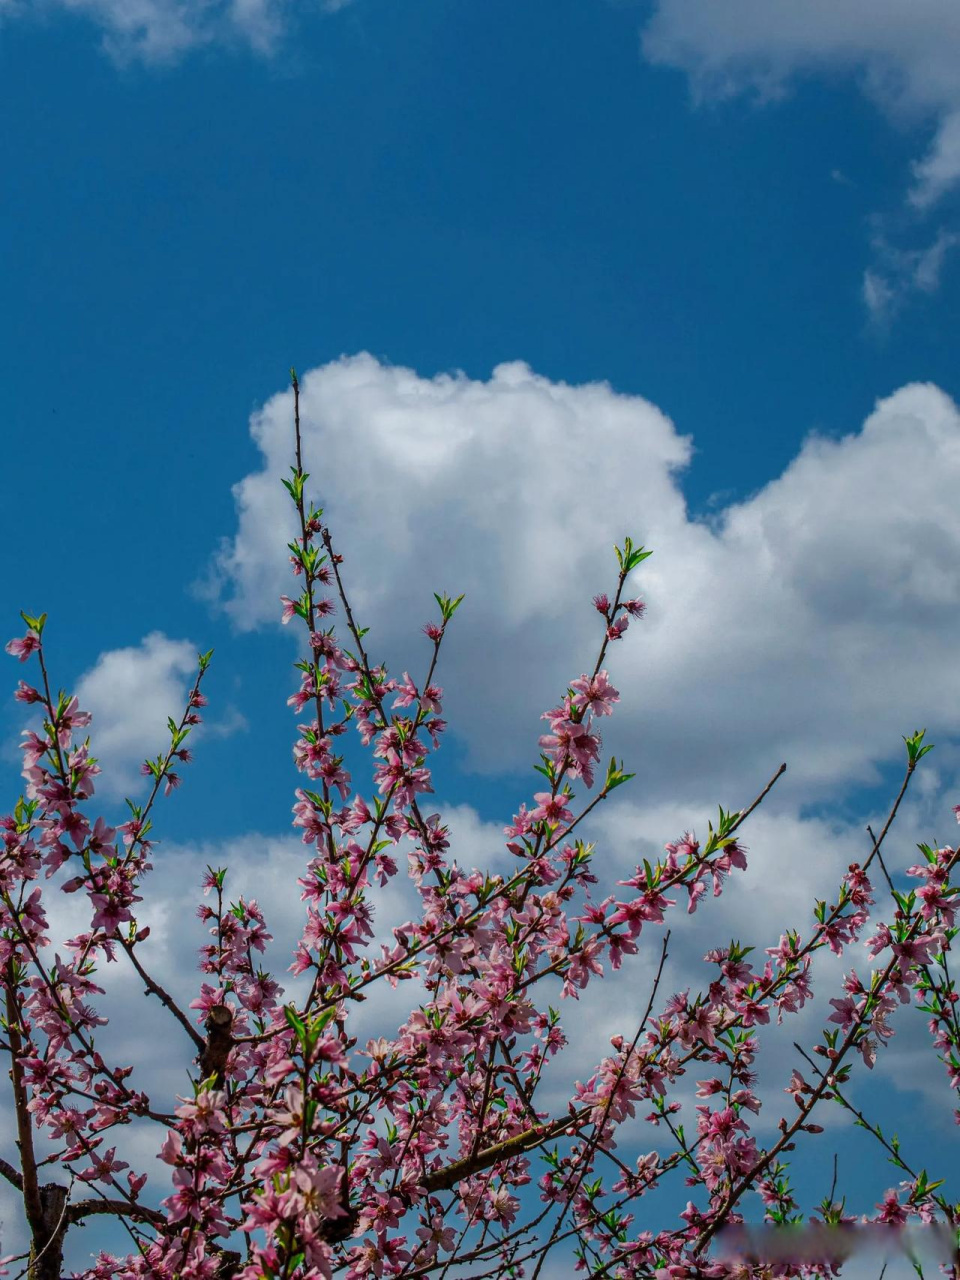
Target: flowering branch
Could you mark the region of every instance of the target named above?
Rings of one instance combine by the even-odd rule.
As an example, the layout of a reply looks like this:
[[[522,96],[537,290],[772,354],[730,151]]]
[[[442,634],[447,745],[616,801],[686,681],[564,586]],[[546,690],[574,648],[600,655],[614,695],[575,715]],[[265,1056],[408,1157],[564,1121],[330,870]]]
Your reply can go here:
[[[908,771],[866,862],[848,868],[833,904],[818,901],[807,939],[790,929],[756,969],[740,941],[708,952],[709,986],[660,998],[668,931],[643,1017],[631,1035],[616,1034],[590,1078],[575,1085],[564,1114],[538,1108],[540,1088],[566,1044],[560,1015],[543,993],[578,1000],[594,980],[632,961],[682,897],[690,914],[728,888],[748,863],[739,832],[787,767],[783,764],[747,808],[720,813],[702,842],[689,830],[595,897],[594,845],[581,835],[597,806],[633,777],[614,759],[601,768],[601,726],[620,700],[606,666],[609,651],[646,609],[627,582],[651,552],[622,541],[615,589],[592,600],[603,625],[595,663],[565,687],[539,740],[538,787],[503,830],[516,869],[500,876],[458,864],[440,814],[425,811],[433,787],[429,762],[446,729],[436,674],[447,629],[464,598],[438,594],[424,679],[393,678],[369,656],[332,533],[306,495],[300,382],[292,373],[295,464],[284,483],[294,508],[296,535],[288,545],[298,595],[281,597],[283,621],[305,626],[305,654],[289,705],[300,720],[292,754],[301,776],[292,818],[306,849],[298,882],[305,921],[289,967],[307,994],[292,1000],[261,962],[271,937],[257,901],[229,897],[226,868],[206,867],[199,914],[208,933],[191,1002],[179,1002],[146,968],[136,910],[149,883],[155,799],[178,788],[211,654],[198,655],[198,673],[164,751],[143,763],[150,794],[118,828],[86,815],[101,768],[77,733],[91,722],[72,696],[52,693],[43,639],[46,616],[23,615],[28,631],[6,647],[14,657],[39,663],[39,688],[20,682],[16,697],[42,714],[41,730],[24,732],[25,793],[0,826],[0,962],[19,1161],[0,1161],[0,1173],[22,1196],[30,1229],[29,1280],[60,1280],[65,1232],[86,1218],[114,1217],[133,1242],[129,1257],[101,1256],[79,1280],[357,1280],[438,1276],[472,1263],[499,1277],[519,1276],[568,1241],[593,1277],[717,1276],[707,1248],[749,1192],[759,1193],[770,1221],[785,1221],[799,1210],[780,1159],[802,1134],[816,1134],[815,1107],[842,1097],[855,1049],[868,1067],[892,1032],[887,1021],[896,1002],[920,1001],[953,1086],[960,1084],[960,1019],[946,952],[955,933],[951,879],[960,851],[923,847],[915,892],[898,894],[880,852],[918,762],[929,749],[920,732],[907,739]],[[799,1111],[766,1151],[750,1135],[757,1025],[798,1011],[812,998],[811,957],[827,945],[838,955],[866,929],[874,899],[867,871],[877,857],[896,908],[867,944],[892,956],[866,983],[849,973],[816,1053],[829,1062],[811,1083],[795,1071],[788,1089]],[[185,1093],[158,1110],[136,1082],[139,1065],[107,1062],[94,1038],[105,1021],[96,971],[123,953],[144,989],[187,1035],[196,1056]],[[634,1229],[632,1207],[679,1168],[706,1197],[656,1233]],[[375,982],[416,992],[378,1036],[359,1044],[354,1015]],[[675,1150],[631,1157],[616,1146],[641,1102],[674,1139]],[[52,891],[76,894],[90,909],[86,930],[52,951],[46,905]],[[128,1164],[123,1128],[133,1120],[154,1122],[166,1185]],[[405,861],[416,902],[409,920],[378,936],[377,912]],[[905,1206],[892,1191],[879,1208],[883,1220],[948,1208],[919,1173]],[[687,1134],[670,1091],[700,1061],[717,1072],[698,1084],[696,1134]],[[353,730],[373,758],[370,793],[357,791],[336,741]],[[51,1162],[71,1175],[71,1187],[42,1181]],[[341,648],[331,616],[340,610],[352,649]],[[534,1183],[534,1156],[547,1168]]]

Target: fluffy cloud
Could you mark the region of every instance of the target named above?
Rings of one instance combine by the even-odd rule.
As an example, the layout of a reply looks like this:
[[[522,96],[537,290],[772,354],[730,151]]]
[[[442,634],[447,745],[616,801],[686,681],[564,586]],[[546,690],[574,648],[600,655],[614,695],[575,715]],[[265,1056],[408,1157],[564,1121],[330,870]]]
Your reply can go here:
[[[93,713],[93,751],[104,770],[98,781],[98,792],[115,800],[141,786],[140,765],[147,756],[154,756],[168,744],[167,718],[179,719],[196,667],[197,649],[186,640],[171,640],[159,631],[147,635],[139,645],[103,652],[94,666],[80,678],[75,691],[82,708]],[[220,724],[204,725],[203,733],[228,734],[244,726],[243,718],[233,709]]]
[[[717,99],[752,91],[763,101],[781,97],[797,77],[808,73],[855,74],[864,92],[898,123],[923,124],[931,131],[927,151],[913,163],[907,204],[918,212],[926,212],[960,181],[960,9],[950,0],[929,0],[921,6],[901,4],[899,0],[809,0],[800,6],[757,0],[729,0],[721,5],[705,0],[660,0],[642,35],[643,54],[652,63],[677,67],[688,73],[695,99]],[[925,284],[903,269],[883,272],[878,264],[864,283],[868,307],[879,300],[887,311],[889,292],[900,298]],[[923,249],[906,251],[922,256]]]
[[[467,593],[440,657],[449,721],[468,747],[470,767],[491,773],[527,768],[536,758],[541,711],[554,704],[569,680],[591,667],[600,642],[600,621],[589,600],[616,576],[611,546],[628,532],[655,551],[629,586],[648,600],[648,615],[608,652],[607,664],[623,698],[605,738],[639,775],[631,787],[643,800],[664,795],[742,805],[783,759],[790,765],[782,790],[799,800],[877,777],[877,766],[901,752],[900,735],[925,724],[933,734],[953,733],[960,716],[960,677],[954,660],[960,530],[954,495],[960,475],[960,416],[951,400],[932,385],[909,385],[879,404],[861,429],[839,440],[811,436],[781,477],[705,522],[689,517],[679,484],[693,446],[654,405],[601,384],[574,387],[540,378],[522,364],[500,365],[486,383],[448,374],[426,379],[361,354],[312,371],[301,380],[306,466],[325,506],[359,625],[370,626],[369,649],[396,673],[422,674],[430,648],[417,629],[434,611],[433,590]],[[279,482],[292,454],[291,397],[286,392],[271,399],[251,422],[264,467],[236,485],[238,529],[219,551],[212,580],[231,584],[222,602],[240,629],[277,619],[280,594],[291,589],[284,540],[292,532],[288,499]]]

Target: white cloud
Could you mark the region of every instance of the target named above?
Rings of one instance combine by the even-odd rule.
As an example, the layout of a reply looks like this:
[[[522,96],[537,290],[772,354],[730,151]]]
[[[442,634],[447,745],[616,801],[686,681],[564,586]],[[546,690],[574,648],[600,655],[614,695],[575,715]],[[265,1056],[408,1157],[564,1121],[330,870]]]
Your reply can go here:
[[[933,129],[926,154],[914,162],[907,204],[918,212],[929,210],[960,181],[960,10],[953,0],[927,0],[921,5],[902,4],[901,0],[808,0],[802,4],[772,3],[768,0],[727,0],[723,5],[706,0],[660,0],[642,35],[642,50],[648,61],[686,71],[696,100],[721,99],[750,91],[763,102],[781,98],[801,75],[855,75],[863,91],[895,122]],[[888,292],[903,293],[905,280],[890,281],[870,270],[864,282],[864,299],[872,315],[890,313]]]
[[[368,646],[396,674],[422,675],[430,648],[418,629],[435,612],[434,589],[467,593],[443,647],[439,674],[449,723],[468,745],[470,766],[488,772],[527,769],[536,759],[541,714],[595,658],[602,628],[589,600],[616,576],[611,544],[628,532],[655,551],[630,586],[648,600],[648,614],[608,653],[607,664],[624,698],[604,737],[640,776],[630,786],[642,795],[713,795],[728,806],[744,802],[782,759],[790,763],[783,790],[806,799],[876,776],[876,766],[902,751],[900,735],[927,724],[932,733],[951,732],[960,718],[960,679],[954,659],[954,624],[960,596],[960,519],[954,497],[960,474],[960,416],[951,400],[932,385],[909,385],[879,404],[861,430],[836,441],[811,435],[786,471],[750,498],[717,511],[708,524],[689,519],[678,476],[693,446],[651,403],[598,384],[574,387],[542,379],[520,364],[500,366],[486,383],[448,374],[426,379],[363,355],[314,369],[301,380],[306,463],[331,525],[359,626],[371,626]],[[213,579],[230,584],[224,605],[239,628],[254,628],[279,617],[279,595],[291,589],[285,547],[291,507],[280,482],[292,452],[291,396],[272,398],[250,424],[265,465],[235,486],[239,528],[218,555]]]
[[[702,0],[658,0],[657,7],[642,35],[643,53],[652,62],[676,66],[688,72],[694,92],[701,98],[730,96],[750,89],[769,99],[783,95],[793,80],[803,74],[828,72],[858,75],[865,92],[885,110],[900,118],[944,118],[960,101],[960,74],[956,63],[960,45],[960,11],[951,0],[928,0],[921,6],[904,6],[897,0],[809,0],[803,5],[770,4],[765,0],[729,0],[721,6]]]
[[[147,756],[156,756],[168,743],[167,718],[179,720],[196,666],[196,648],[185,640],[171,640],[159,631],[148,634],[137,646],[102,652],[95,665],[79,679],[75,690],[81,708],[93,714],[91,729],[92,751],[104,769],[96,785],[99,793],[114,799],[141,787],[142,781],[138,767]]]

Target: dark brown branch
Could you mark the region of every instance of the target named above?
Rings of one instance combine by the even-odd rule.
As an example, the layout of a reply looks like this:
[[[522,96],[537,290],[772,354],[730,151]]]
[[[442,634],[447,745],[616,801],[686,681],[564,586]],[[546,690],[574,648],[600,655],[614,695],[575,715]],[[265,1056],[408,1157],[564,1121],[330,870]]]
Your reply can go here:
[[[23,1192],[23,1180],[21,1174],[8,1162],[0,1157],[0,1174],[20,1191]]]
[[[428,1174],[419,1181],[429,1191],[450,1190],[460,1181],[494,1165],[532,1150],[554,1137],[585,1122],[591,1108],[585,1108],[582,1112],[534,1127],[468,1157],[461,1159]]]
[[[12,1081],[17,1129],[17,1145],[20,1155],[22,1175],[20,1188],[23,1195],[26,1217],[34,1235],[43,1228],[44,1215],[37,1175],[37,1170],[27,1093],[20,1061],[23,1051],[20,1029],[20,1013],[11,965],[5,985],[7,1027],[10,1046],[11,1066],[10,1077]]]
[[[68,1226],[67,1207],[69,1188],[59,1184],[49,1183],[41,1186],[39,1191],[42,1211],[42,1220],[38,1227],[33,1228],[27,1275],[30,1280],[61,1280],[63,1256],[63,1241]]]
[[[228,1056],[235,1043],[231,1030],[233,1019],[233,1014],[229,1007],[224,1005],[212,1006],[204,1023],[207,1033],[207,1040],[201,1043],[198,1061],[202,1079],[214,1078],[215,1087],[220,1088],[223,1082]]]
[[[67,1211],[67,1220],[69,1224],[75,1224],[90,1216],[101,1215],[111,1215],[128,1218],[138,1221],[151,1223],[157,1226],[165,1226],[166,1218],[160,1211],[120,1200],[102,1199],[93,1198],[74,1202],[69,1205]]]
[[[746,819],[762,802],[782,775],[786,772],[787,764],[782,762],[776,772],[753,802],[745,809],[741,811],[735,822],[729,829],[728,835],[740,827]]]
[[[192,1040],[199,1054],[203,1052],[205,1047],[204,1040],[185,1014],[179,1007],[169,993],[146,972],[136,955],[134,945],[118,934],[118,939],[131,961],[137,973],[147,988],[146,994],[154,994],[168,1010],[176,1017]]]

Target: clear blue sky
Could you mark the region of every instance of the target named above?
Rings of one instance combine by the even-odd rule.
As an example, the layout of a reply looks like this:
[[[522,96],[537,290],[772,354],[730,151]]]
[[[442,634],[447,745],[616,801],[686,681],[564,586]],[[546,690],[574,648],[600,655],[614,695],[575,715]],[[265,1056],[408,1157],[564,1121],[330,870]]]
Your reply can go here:
[[[960,49],[954,18],[937,4],[905,39],[891,7],[844,0],[835,9],[876,24],[861,48],[847,29],[745,35],[756,0],[737,0],[724,23],[695,1],[501,0],[467,3],[356,0],[342,7],[263,5],[277,28],[250,33],[214,4],[208,29],[186,27],[178,48],[163,44],[173,0],[148,0],[155,31],[123,33],[122,0],[4,7],[0,0],[0,73],[3,83],[2,319],[3,627],[14,635],[19,607],[51,613],[51,647],[63,684],[91,671],[101,654],[138,645],[154,630],[218,652],[210,687],[222,723],[163,819],[166,838],[179,842],[284,832],[290,797],[289,651],[275,631],[212,608],[196,589],[221,541],[239,537],[231,488],[263,465],[247,419],[285,384],[290,364],[307,371],[360,351],[429,379],[454,370],[483,383],[500,362],[522,360],[551,384],[608,381],[616,392],[649,400],[694,442],[691,462],[675,476],[690,524],[768,491],[774,517],[787,503],[772,486],[815,430],[835,440],[860,430],[877,400],[918,381],[960,397],[956,339],[960,309],[957,196],[944,137],[960,98],[936,52]],[[930,641],[946,674],[950,591],[899,599],[900,568],[871,570],[870,546],[898,540],[903,522],[869,531],[831,587],[856,626],[887,641],[883,682],[902,669],[906,691]],[[871,745],[870,685],[856,696],[859,736],[843,759],[831,800],[851,829],[896,770],[898,734],[917,727],[904,710],[880,751]],[[437,771],[438,794],[504,821],[530,789],[527,771],[466,770],[467,741],[454,739]],[[890,501],[890,489],[859,487],[854,474],[841,504],[849,522],[828,547],[810,545],[824,573]],[[916,718],[942,713],[942,733],[958,703],[957,688],[916,675]],[[777,729],[778,692],[760,692],[771,772],[791,735]],[[955,755],[925,799],[945,841]],[[930,515],[926,555],[949,577],[954,535]],[[19,708],[3,708],[3,775],[13,795]],[[591,502],[604,504],[604,468],[585,453]],[[947,484],[957,449],[941,440],[943,465],[930,464],[930,484]],[[917,186],[925,156],[946,176],[933,194]],[[817,812],[811,790],[795,793],[795,820]],[[786,536],[814,538],[815,507]],[[922,474],[903,503],[921,519]],[[921,642],[896,629],[913,608]],[[812,631],[829,666],[834,633]],[[738,702],[715,719],[735,736]],[[643,538],[646,507],[622,516]],[[729,808],[751,797],[710,793]],[[578,582],[577,601],[605,584]],[[897,462],[882,471],[897,496]],[[874,613],[890,583],[891,611]],[[770,691],[791,685],[786,666]]]

